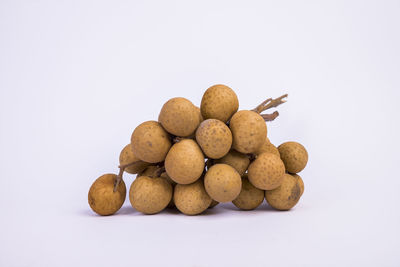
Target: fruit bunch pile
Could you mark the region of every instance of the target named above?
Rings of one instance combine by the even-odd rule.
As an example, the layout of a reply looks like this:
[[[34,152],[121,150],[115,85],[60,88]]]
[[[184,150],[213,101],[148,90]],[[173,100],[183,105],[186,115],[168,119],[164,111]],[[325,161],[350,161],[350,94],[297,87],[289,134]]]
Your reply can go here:
[[[288,210],[297,204],[304,190],[303,180],[297,174],[305,168],[308,160],[308,154],[304,147],[296,142],[287,142],[275,147],[267,137],[267,128],[266,121],[272,121],[279,115],[277,111],[270,114],[260,114],[265,110],[276,107],[285,102],[286,95],[273,99],[268,99],[252,110],[238,110],[239,104],[237,96],[232,89],[224,85],[216,85],[207,89],[203,96],[200,108],[188,100],[180,97],[170,99],[163,105],[157,121],[147,121],[136,127],[131,136],[131,143],[124,147],[120,155],[120,174],[106,174],[99,177],[90,188],[88,198],[90,207],[99,215],[112,215],[120,209],[126,199],[126,187],[122,177],[124,172],[137,175],[129,190],[129,197],[132,207],[145,214],[155,214],[166,208],[176,208],[183,213],[189,215],[199,214],[221,202],[231,202],[240,209],[247,210],[255,209],[266,199],[269,205],[278,210]]]

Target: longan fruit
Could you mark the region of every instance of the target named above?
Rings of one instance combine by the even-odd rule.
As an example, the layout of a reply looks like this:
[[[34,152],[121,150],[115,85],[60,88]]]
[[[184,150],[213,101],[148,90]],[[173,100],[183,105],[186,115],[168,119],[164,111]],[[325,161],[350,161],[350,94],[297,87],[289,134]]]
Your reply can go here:
[[[207,119],[201,123],[197,129],[196,134],[196,139],[202,150],[206,156],[213,159],[217,159],[222,157],[226,155],[229,151],[231,147],[232,143],[232,136],[231,132],[229,128],[226,124],[219,120],[213,119]]]
[[[216,163],[220,163],[227,164],[231,166],[236,169],[240,176],[243,176],[247,169],[250,163],[250,160],[248,156],[242,153],[238,152],[234,150],[231,150],[230,152],[220,159],[215,160]]]
[[[215,164],[207,171],[204,178],[204,182],[207,193],[211,196],[211,198],[219,202],[229,202],[235,199],[239,194],[241,189],[242,183],[241,177],[237,171],[232,167],[226,164]]]
[[[157,172],[155,171],[159,169],[160,168],[155,165],[149,165],[148,167],[141,172],[137,174],[136,178],[140,177],[141,176],[146,176],[151,177]]]
[[[169,135],[158,122],[154,121],[147,121],[137,126],[132,134],[131,139],[131,143],[133,151],[137,157],[143,161],[151,163],[156,163],[160,162],[164,160],[171,146],[171,141]]]
[[[290,173],[297,173],[303,170],[305,167],[308,161],[308,154],[304,146],[299,143],[295,142],[286,142],[282,144],[278,147],[278,148],[280,155],[281,158],[285,165],[286,170]]]
[[[205,164],[204,160],[204,156],[199,146],[194,140],[190,139],[183,139],[177,143],[172,146],[166,157],[165,162],[165,168],[168,175],[172,180],[179,184],[189,184],[195,182],[202,175],[204,168]]]
[[[262,153],[249,165],[248,172],[248,178],[251,183],[256,187],[263,190],[271,190],[278,187],[281,183],[285,172],[285,167],[283,163],[280,158],[273,154],[269,153]]]
[[[135,155],[132,149],[132,148],[131,144],[129,144],[125,146],[121,152],[119,157],[119,161],[120,165],[126,165],[131,163],[135,163],[130,166],[125,168],[124,171],[131,174],[135,174],[140,172],[144,170],[149,164],[149,163],[142,161],[137,157]]]
[[[200,118],[199,113],[196,107],[192,102],[185,98],[180,97],[176,97],[169,100],[164,104],[159,115],[159,121],[166,131],[176,136],[185,137],[189,136],[194,133],[196,129],[200,123]]]
[[[212,201],[211,197],[207,193],[204,187],[203,179],[200,179],[195,182],[191,184],[184,185],[182,184],[178,184],[175,186],[173,199],[176,207],[178,208],[178,210],[187,215],[196,215],[201,213],[207,209],[210,205]]]
[[[261,146],[264,143],[267,136],[267,127],[265,122],[263,118],[257,113],[253,111],[246,110],[242,110],[235,113],[232,117],[230,121],[230,127],[233,137],[233,148],[238,151],[246,154],[251,153],[255,153]]]
[[[296,178],[289,174],[285,173],[280,186],[272,190],[265,191],[265,196],[266,200],[270,206],[278,210],[288,210],[295,206],[299,200],[301,195],[301,190]]]
[[[116,191],[114,193],[114,186],[117,176],[118,175],[112,174],[104,174],[95,180],[95,181],[90,188],[88,195],[88,202],[93,211],[100,215],[111,215],[118,211],[122,206],[125,200],[126,196],[126,187],[124,181],[121,181],[118,186]]]
[[[166,208],[169,204],[171,200],[172,196],[172,188],[171,184],[167,182],[166,178],[153,178],[146,176],[140,176],[134,180],[130,188],[129,195],[130,200],[132,207],[141,212],[147,214],[154,214],[159,212]]]
[[[302,179],[299,175],[295,174],[290,174],[294,177],[295,177],[298,184],[300,188],[300,196],[302,196],[304,192],[304,183]]]
[[[201,109],[201,113],[204,119],[217,119],[225,123],[227,122],[238,109],[239,103],[237,96],[232,89],[225,85],[218,84],[211,87],[207,89],[202,98],[200,109]]]
[[[280,157],[280,155],[278,149],[270,142],[268,138],[267,137],[265,141],[254,154],[259,155],[262,153],[266,152],[274,154],[279,157]]]
[[[256,208],[260,205],[261,205],[264,199],[264,191],[257,188],[252,185],[249,181],[247,177],[247,175],[246,175],[242,177],[242,187],[240,193],[237,198],[232,201],[233,204],[240,209],[247,210],[251,210]]]
[[[214,200],[213,199],[209,207],[208,208],[210,209],[214,207],[220,203]]]

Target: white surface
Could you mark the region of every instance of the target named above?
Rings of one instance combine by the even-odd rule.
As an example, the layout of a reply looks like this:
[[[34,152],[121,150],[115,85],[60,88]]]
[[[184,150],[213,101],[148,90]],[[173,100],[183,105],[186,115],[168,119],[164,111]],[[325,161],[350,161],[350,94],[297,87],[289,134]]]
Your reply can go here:
[[[195,3],[172,1],[0,1],[0,209],[0,266],[305,266],[400,266],[399,126],[400,6],[398,1],[202,1]],[[143,121],[157,118],[161,105],[171,97],[183,95],[199,105],[204,89],[216,83],[225,83],[237,91],[242,109],[251,108],[267,97],[289,93],[289,101],[279,108],[281,116],[269,126],[269,136],[276,145],[288,140],[298,140],[307,147],[310,157],[309,165],[302,173],[306,188],[299,205],[290,212],[274,212],[265,204],[254,212],[239,212],[230,204],[218,207],[201,216],[191,217],[168,211],[152,216],[144,216],[131,209],[128,201],[117,215],[109,217],[94,216],[87,203],[87,192],[94,179],[104,173],[115,172],[120,150],[129,140],[134,127]],[[126,176],[129,185],[133,178]]]

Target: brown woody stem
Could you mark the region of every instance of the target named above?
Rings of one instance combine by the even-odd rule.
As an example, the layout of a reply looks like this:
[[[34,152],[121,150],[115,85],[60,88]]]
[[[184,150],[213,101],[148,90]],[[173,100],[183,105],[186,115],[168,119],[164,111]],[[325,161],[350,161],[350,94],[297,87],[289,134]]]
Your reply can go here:
[[[142,161],[136,161],[127,164],[121,165],[119,165],[119,172],[115,181],[113,192],[117,192],[116,191],[120,183],[123,179],[123,174],[126,168],[138,163]]]
[[[279,112],[277,111],[274,112],[270,114],[260,114],[264,119],[266,121],[272,121],[278,117],[279,116]]]
[[[288,97],[288,94],[286,94],[274,99],[270,98],[264,101],[259,105],[255,108],[252,110],[260,114],[262,112],[268,109],[279,106],[281,104],[286,102],[286,100],[284,98]]]
[[[165,168],[166,167],[162,166],[158,168],[152,173],[154,174],[150,175],[154,178],[155,177],[160,177],[163,172],[165,172]]]

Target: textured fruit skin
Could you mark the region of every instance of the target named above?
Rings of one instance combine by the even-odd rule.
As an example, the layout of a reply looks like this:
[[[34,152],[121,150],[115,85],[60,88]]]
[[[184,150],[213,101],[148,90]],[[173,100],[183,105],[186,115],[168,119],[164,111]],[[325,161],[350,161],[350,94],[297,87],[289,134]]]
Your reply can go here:
[[[173,145],[167,155],[165,162],[165,168],[168,175],[172,180],[179,184],[189,184],[195,182],[202,175],[204,168],[205,164],[204,160],[204,156],[200,148],[196,142],[191,139],[184,139]]]
[[[295,142],[286,142],[282,144],[278,147],[278,148],[280,155],[281,158],[285,165],[286,170],[290,173],[297,173],[303,170],[307,164],[308,160],[308,154],[304,146],[299,143]]]
[[[88,195],[88,202],[93,211],[100,215],[111,215],[118,211],[122,206],[125,200],[126,196],[126,187],[124,181],[121,181],[116,191],[117,192],[113,192],[114,186],[117,176],[114,174],[104,174],[95,180],[95,181],[90,188]]]
[[[196,215],[201,213],[207,209],[210,205],[212,201],[211,197],[207,193],[204,187],[203,180],[199,179],[194,183],[186,185],[178,184],[175,186],[174,193],[174,197],[173,197],[175,205],[178,209],[178,210],[187,215]]]
[[[226,124],[219,120],[213,119],[207,119],[200,124],[196,132],[196,139],[202,150],[207,157],[214,159],[222,158],[224,156],[228,153],[231,147],[232,143],[232,136],[231,132],[229,128]]]
[[[240,176],[236,170],[232,167],[226,164],[215,164],[208,170],[204,178],[204,184],[207,192],[211,198],[219,202],[229,202],[235,199],[239,195],[242,185],[242,181]]]
[[[160,162],[164,160],[171,146],[170,136],[162,127],[158,122],[154,121],[148,121],[138,125],[132,134],[131,139],[131,143],[133,151],[137,157],[143,161],[151,163],[156,163]]]
[[[227,122],[238,109],[239,103],[237,96],[233,90],[227,86],[219,84],[211,87],[207,89],[202,98],[200,109],[201,109],[201,113],[204,119],[217,119],[225,123]]]
[[[119,157],[119,161],[120,165],[124,165],[129,164],[134,162],[138,162],[132,165],[133,166],[126,167],[124,171],[131,174],[136,174],[142,171],[148,166],[149,166],[149,163],[140,160],[134,153],[132,149],[131,144],[129,144],[125,146],[121,152]]]
[[[257,155],[259,155],[266,152],[271,153],[279,157],[280,157],[280,154],[276,146],[275,146],[270,142],[268,138],[266,138],[266,140],[259,148],[255,153]]]
[[[256,187],[263,190],[271,190],[277,188],[281,184],[283,177],[285,173],[285,167],[283,163],[280,158],[273,154],[269,153],[262,153],[249,165],[248,172],[248,177],[250,182]]]
[[[161,211],[166,208],[169,204],[172,198],[172,186],[167,182],[165,178],[153,178],[146,176],[141,176],[134,180],[130,188],[129,195],[130,200],[132,207],[141,212],[145,214],[155,214]]]
[[[245,154],[251,153],[255,153],[262,145],[265,141],[267,136],[267,128],[266,124],[264,120],[260,115],[255,112],[247,110],[242,110],[235,113],[232,117],[230,121],[230,127],[233,137],[233,148],[238,151]]]
[[[199,113],[197,107],[192,104],[192,102],[185,98],[180,97],[176,97],[169,100],[164,104],[160,112],[158,120],[166,131],[176,136],[185,137],[189,136],[194,133],[196,129],[200,123],[200,118]]]
[[[303,180],[299,175],[295,174],[290,174],[294,177],[295,177],[296,180],[300,188],[300,196],[302,196],[304,192],[304,184]]]
[[[230,152],[220,159],[218,159],[214,162],[219,163],[227,164],[229,165],[236,169],[240,176],[243,176],[247,169],[250,163],[250,160],[248,156],[242,153],[238,152],[234,150],[231,150]]]
[[[301,190],[299,185],[297,182],[296,178],[289,174],[285,174],[283,178],[282,183],[278,188],[271,190],[265,191],[265,196],[266,200],[270,206],[278,210],[288,210],[295,206],[299,200],[301,195]]]
[[[149,165],[148,167],[141,172],[138,173],[136,177],[137,178],[141,176],[144,176],[153,177],[153,175],[157,172],[155,171],[159,168],[155,165]]]
[[[261,190],[253,186],[249,181],[246,175],[242,178],[242,186],[241,191],[237,198],[232,201],[233,204],[240,209],[245,210],[251,210],[256,208],[260,205],[261,205],[264,199],[264,190]]]

